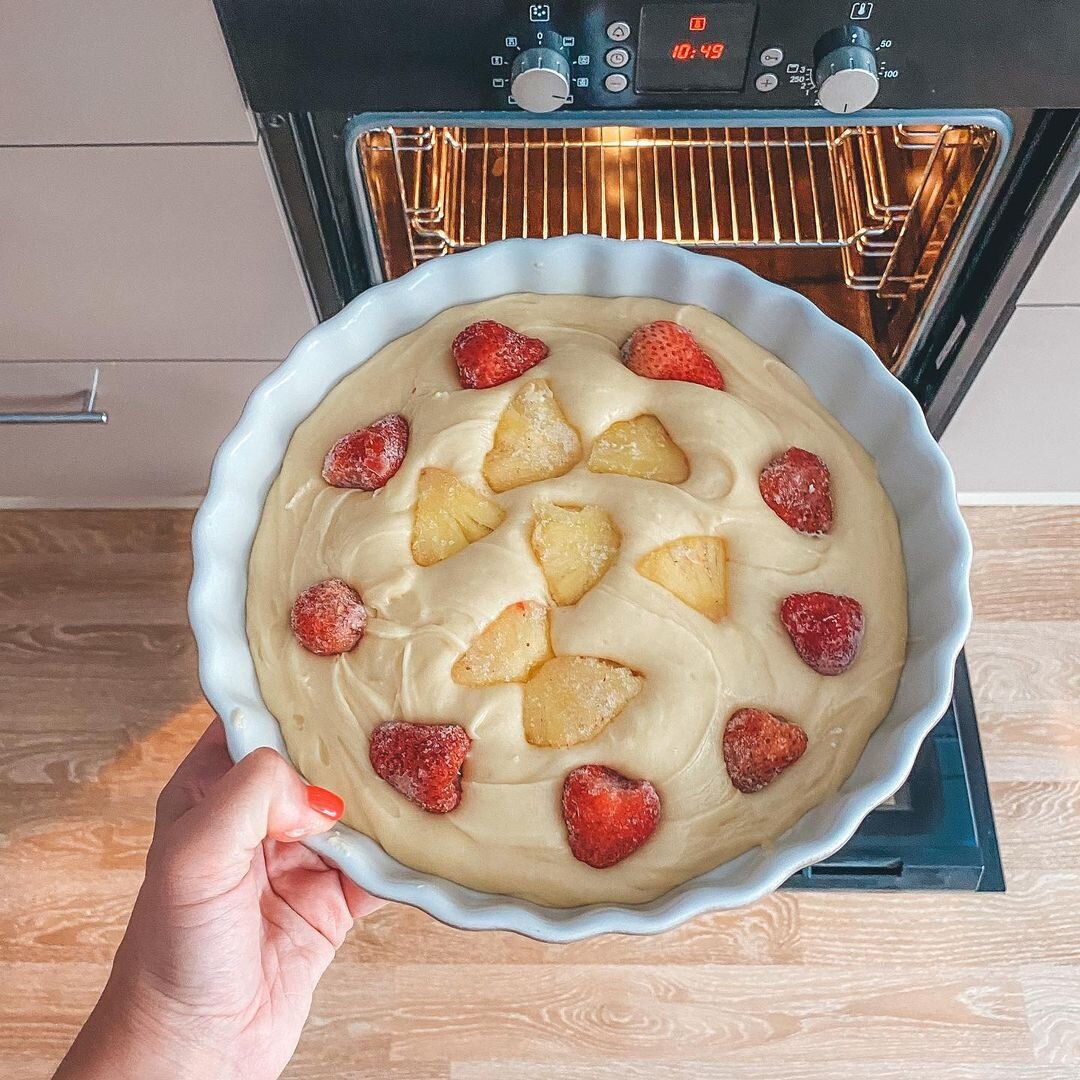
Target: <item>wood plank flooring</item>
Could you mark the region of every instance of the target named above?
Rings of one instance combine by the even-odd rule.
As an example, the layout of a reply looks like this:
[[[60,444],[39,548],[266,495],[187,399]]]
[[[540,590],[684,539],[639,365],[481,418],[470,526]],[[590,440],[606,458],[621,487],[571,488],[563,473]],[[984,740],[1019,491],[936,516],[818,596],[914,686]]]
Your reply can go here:
[[[607,938],[567,947],[547,946],[506,934],[466,935],[406,908],[388,907],[356,927],[318,992],[311,1021],[287,1075],[294,1080],[617,1080],[829,1080],[865,1076],[883,1080],[1073,1080],[1080,1075],[1080,510],[977,507],[967,513],[977,550],[973,576],[977,617],[968,650],[1008,885],[1006,895],[780,893],[747,910],[702,918],[658,939]],[[156,793],[211,716],[197,686],[194,645],[185,622],[190,514],[179,512],[0,512],[0,1076],[12,1080],[47,1077],[95,999],[140,878]]]

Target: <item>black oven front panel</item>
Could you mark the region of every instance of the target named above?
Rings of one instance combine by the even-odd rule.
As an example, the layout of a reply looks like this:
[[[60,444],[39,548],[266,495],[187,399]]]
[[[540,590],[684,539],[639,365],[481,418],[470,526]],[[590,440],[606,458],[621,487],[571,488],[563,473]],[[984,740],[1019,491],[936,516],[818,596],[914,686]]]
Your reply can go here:
[[[1080,5],[1073,0],[1045,0],[1024,6],[1008,0],[717,0],[699,4],[670,0],[531,3],[483,0],[456,3],[404,0],[216,0],[248,102],[255,111],[480,111],[537,113],[607,109],[823,109],[840,114],[868,108],[937,110],[969,107],[1070,108],[1080,106]]]

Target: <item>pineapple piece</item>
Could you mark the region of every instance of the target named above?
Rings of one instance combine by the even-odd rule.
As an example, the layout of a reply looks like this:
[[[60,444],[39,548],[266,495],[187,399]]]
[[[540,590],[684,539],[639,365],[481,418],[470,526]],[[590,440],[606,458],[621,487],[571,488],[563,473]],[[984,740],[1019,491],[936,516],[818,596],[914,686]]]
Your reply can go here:
[[[531,745],[547,747],[567,747],[588,741],[600,733],[642,689],[645,680],[630,670],[609,660],[585,656],[559,656],[548,661],[525,685],[523,719],[526,738]]]
[[[449,472],[439,468],[423,468],[419,476],[411,544],[412,555],[418,566],[431,566],[445,559],[492,532],[505,519],[505,511],[493,501]]]
[[[544,574],[551,595],[557,605],[563,606],[575,604],[599,581],[615,561],[620,547],[621,537],[609,514],[598,506],[569,507],[541,501],[535,508],[535,521],[531,537],[531,546]]]
[[[689,477],[690,469],[687,458],[655,415],[645,414],[631,420],[615,422],[598,436],[593,444],[587,465],[590,470],[597,473],[616,473],[679,485]]]
[[[473,641],[452,667],[451,676],[456,683],[472,687],[481,687],[510,682],[524,682],[536,667],[553,656],[549,635],[549,615],[547,606],[538,602],[519,601],[504,609]]]
[[[665,588],[685,603],[715,622],[720,620],[727,612],[726,553],[724,541],[720,537],[702,536],[687,536],[669,542],[644,555],[637,564],[637,570],[643,576]]]
[[[578,433],[568,422],[548,383],[542,379],[525,384],[512,399],[502,414],[495,431],[493,447],[484,458],[483,476],[494,492],[501,492],[530,483],[563,475],[582,459],[582,448]]]

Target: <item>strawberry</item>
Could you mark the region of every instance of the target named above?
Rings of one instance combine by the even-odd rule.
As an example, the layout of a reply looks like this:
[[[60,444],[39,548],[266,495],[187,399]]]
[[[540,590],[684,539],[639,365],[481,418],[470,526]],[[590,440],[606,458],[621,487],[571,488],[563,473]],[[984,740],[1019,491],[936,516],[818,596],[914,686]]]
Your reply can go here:
[[[463,764],[471,746],[471,738],[459,725],[417,724],[396,721],[383,723],[372,732],[369,745],[369,757],[375,773],[408,799],[430,813],[447,813],[455,809],[461,798],[461,775]]]
[[[298,595],[291,609],[291,627],[299,643],[308,651],[323,656],[345,653],[355,648],[364,634],[367,618],[367,613],[359,593],[341,579],[329,579],[310,586]]]
[[[807,735],[802,728],[766,710],[755,708],[742,708],[733,713],[725,728],[723,736],[723,756],[730,779],[739,792],[752,793],[762,789],[802,756],[807,747]]]
[[[398,470],[404,459],[409,439],[409,426],[405,418],[397,414],[387,414],[364,428],[351,432],[336,441],[325,456],[322,472],[323,479],[332,486],[372,491],[382,488]]]
[[[595,868],[610,867],[633,853],[653,834],[659,821],[660,801],[657,791],[649,781],[630,779],[605,766],[590,764],[576,768],[567,775],[563,786],[562,807],[570,849],[575,858]]]
[[[634,373],[647,378],[693,382],[719,390],[724,390],[724,378],[711,358],[701,347],[688,329],[672,321],[659,320],[638,327],[624,344],[621,352],[623,363]]]
[[[829,533],[833,523],[833,508],[830,490],[830,475],[828,467],[817,455],[797,447],[789,447],[786,451],[769,462],[759,475],[759,489],[764,502],[788,525],[796,531],[810,535]]]
[[[461,385],[465,388],[476,389],[488,388],[499,385],[517,377],[546,358],[549,352],[547,345],[541,340],[529,337],[493,320],[483,320],[465,327],[452,342],[452,353],[458,368]]]
[[[847,669],[856,657],[864,628],[864,615],[860,604],[850,597],[821,592],[788,595],[782,602],[780,609],[781,620],[800,658],[814,670],[823,675],[837,675]]]

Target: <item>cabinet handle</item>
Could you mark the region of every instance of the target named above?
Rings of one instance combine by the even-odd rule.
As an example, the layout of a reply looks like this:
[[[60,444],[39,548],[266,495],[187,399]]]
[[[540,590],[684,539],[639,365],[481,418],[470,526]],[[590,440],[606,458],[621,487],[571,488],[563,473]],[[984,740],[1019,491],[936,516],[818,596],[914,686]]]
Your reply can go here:
[[[95,369],[90,387],[82,395],[83,401],[82,406],[78,411],[66,412],[0,412],[0,425],[29,424],[107,424],[108,414],[104,411],[95,409],[99,380],[99,369]]]

